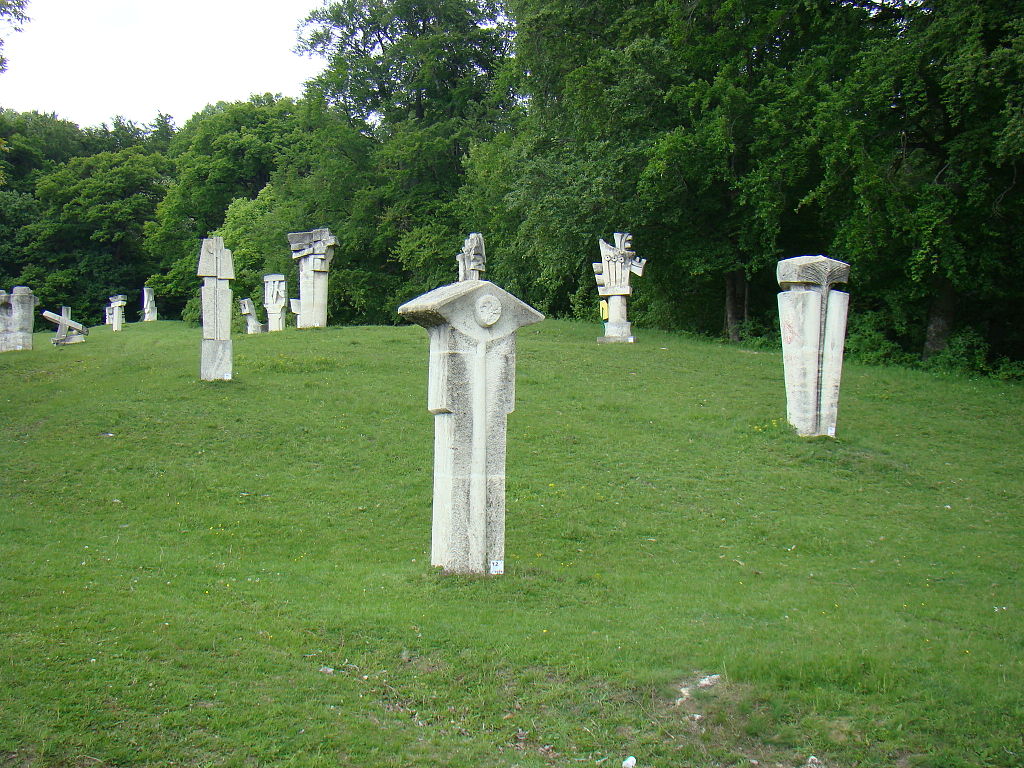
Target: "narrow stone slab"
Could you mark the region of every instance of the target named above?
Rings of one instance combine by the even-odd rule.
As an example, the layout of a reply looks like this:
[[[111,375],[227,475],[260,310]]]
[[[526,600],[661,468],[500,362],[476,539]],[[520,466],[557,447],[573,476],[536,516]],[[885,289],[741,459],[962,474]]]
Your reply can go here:
[[[197,275],[203,278],[201,293],[203,332],[201,355],[200,375],[202,380],[231,380],[233,371],[232,343],[230,339],[231,326],[232,293],[229,281],[235,277],[232,252],[224,247],[223,239],[219,237],[202,239]]]
[[[142,320],[145,322],[152,322],[158,320],[158,315],[155,300],[155,296],[153,288],[146,286],[143,289],[143,315]]]
[[[435,415],[434,481],[431,562],[449,572],[501,574],[504,569],[505,511],[505,456],[507,415],[515,408],[515,341],[518,328],[544,320],[543,315],[511,294],[487,281],[468,280],[435,289],[399,307],[399,315],[428,329],[429,343],[428,411]]]

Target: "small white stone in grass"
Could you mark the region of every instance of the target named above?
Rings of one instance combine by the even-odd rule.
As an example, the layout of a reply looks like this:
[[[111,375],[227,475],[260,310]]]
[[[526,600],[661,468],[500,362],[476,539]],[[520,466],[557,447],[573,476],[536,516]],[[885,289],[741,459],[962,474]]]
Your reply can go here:
[[[638,762],[634,756],[628,756],[622,763],[622,768],[634,768]]]
[[[806,767],[815,766],[819,766],[823,764],[821,760],[819,760],[816,756],[812,755],[808,759],[805,765]]]
[[[688,719],[693,722],[698,722],[704,718],[702,714],[693,713],[688,715]]]
[[[321,666],[318,671],[321,673],[329,675],[334,674],[334,668],[327,666]]]
[[[721,674],[714,674],[703,677],[698,683],[698,687],[703,688],[710,688],[717,684],[721,678]]]
[[[691,688],[687,686],[681,686],[679,690],[682,697],[676,702],[679,703],[688,699],[691,697]]]

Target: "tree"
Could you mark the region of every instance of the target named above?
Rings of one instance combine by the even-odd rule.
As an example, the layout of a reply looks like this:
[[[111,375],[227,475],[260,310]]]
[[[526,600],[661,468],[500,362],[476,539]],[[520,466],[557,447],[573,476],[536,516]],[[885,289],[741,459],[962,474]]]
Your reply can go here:
[[[827,173],[815,195],[839,223],[833,251],[853,263],[859,290],[868,293],[867,308],[877,310],[928,358],[944,349],[956,327],[975,326],[1004,353],[1024,353],[1018,294],[1024,271],[1020,248],[1022,192],[1017,181],[1024,158],[1024,21],[1011,6],[999,2],[957,3],[931,2],[880,6],[872,21],[884,30],[851,61],[850,76],[822,101],[818,123]]]
[[[117,293],[139,296],[144,281],[155,266],[142,249],[143,227],[153,216],[166,187],[167,161],[160,155],[147,153],[139,146],[116,152],[107,152],[84,158],[76,158],[40,177],[36,188],[40,219],[24,228],[28,241],[18,281],[31,286],[44,303],[56,306],[62,303],[72,306],[76,316],[87,322],[99,320],[101,307],[109,295]]]
[[[222,225],[228,205],[237,198],[254,199],[269,182],[281,152],[293,142],[297,123],[295,103],[291,100],[266,95],[253,97],[247,102],[225,103],[209,106],[193,117],[170,139],[168,152],[173,164],[173,179],[157,210],[155,220],[146,227],[145,247],[149,258],[158,268],[149,283],[160,294],[168,312],[181,309],[196,289],[194,264],[200,241]]]

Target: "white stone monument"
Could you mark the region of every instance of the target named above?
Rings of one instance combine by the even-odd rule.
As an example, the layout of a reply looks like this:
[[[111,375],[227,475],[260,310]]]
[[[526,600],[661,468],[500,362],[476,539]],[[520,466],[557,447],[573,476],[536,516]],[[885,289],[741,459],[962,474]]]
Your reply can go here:
[[[5,291],[0,291],[0,352],[9,351],[30,350],[34,347],[32,334],[35,310],[38,300],[29,287],[15,286],[9,294]]]
[[[61,346],[85,341],[85,337],[88,333],[88,328],[79,323],[71,320],[71,309],[67,306],[62,306],[60,315],[47,311],[42,312],[43,317],[57,325],[57,330],[55,335],[51,340],[54,345]]]
[[[142,321],[147,322],[156,321],[158,318],[154,292],[151,287],[145,286],[143,289],[143,314]]]
[[[269,274],[264,276],[264,306],[266,310],[268,331],[272,332],[284,330],[285,326],[285,307],[288,302],[287,293],[287,286],[285,276],[280,274]]]
[[[327,304],[328,272],[337,240],[326,227],[306,232],[288,233],[288,237],[293,259],[298,260],[299,276],[299,297],[300,307],[297,324],[299,328],[316,327],[325,327],[327,319]]]
[[[231,338],[232,296],[230,282],[235,276],[231,250],[225,249],[222,237],[213,237],[202,240],[197,273],[203,280],[201,292],[203,332],[201,351],[201,379],[206,381],[221,380],[231,380],[233,359]]]
[[[267,331],[267,325],[259,321],[254,303],[251,298],[239,299],[241,313],[246,321],[246,326],[247,334],[259,334]]]
[[[459,268],[459,281],[474,280],[479,280],[481,274],[486,268],[486,257],[483,236],[479,233],[471,233],[464,242],[462,251],[456,256]]]
[[[614,233],[614,247],[601,239],[599,243],[602,261],[593,264],[599,294],[602,298],[602,317],[606,319],[604,336],[597,339],[598,342],[607,343],[617,342],[626,343],[633,343],[635,339],[631,332],[631,323],[627,321],[627,296],[631,295],[630,274],[642,275],[647,260],[638,258],[631,248],[631,233]]]
[[[292,297],[289,301],[289,308],[292,313],[296,316],[296,320],[298,323],[298,319],[301,313],[301,304],[300,300]]]
[[[108,299],[108,304],[104,308],[104,325],[111,325],[113,322],[113,311]]]
[[[501,574],[504,569],[506,415],[514,409],[516,332],[520,327],[544,320],[544,315],[489,281],[467,280],[435,289],[399,307],[399,315],[428,329],[429,345],[428,409],[435,417],[433,509],[431,563],[452,572]]]
[[[835,436],[849,294],[834,289],[834,285],[848,282],[850,264],[818,255],[797,257],[779,261],[777,268],[777,279],[783,290],[778,296],[787,400],[787,418],[801,436]]]
[[[112,331],[117,332],[122,331],[124,320],[124,308],[127,302],[127,295],[115,295],[108,298],[109,302]]]

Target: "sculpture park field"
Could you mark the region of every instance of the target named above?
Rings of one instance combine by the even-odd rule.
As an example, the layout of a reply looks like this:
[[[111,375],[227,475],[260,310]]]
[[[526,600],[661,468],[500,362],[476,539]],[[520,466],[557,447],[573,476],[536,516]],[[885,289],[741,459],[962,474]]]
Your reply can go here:
[[[234,338],[234,382],[199,382],[200,330],[173,321],[93,328],[87,342],[58,350],[37,333],[34,350],[0,355],[0,685],[0,766],[605,766],[635,754],[638,766],[804,766],[812,754],[826,766],[1018,766],[1024,763],[1024,509],[1024,389],[1020,385],[846,364],[836,438],[799,439],[786,424],[780,355],[638,328],[636,345],[598,345],[599,326],[546,320],[519,333],[517,410],[508,420],[506,575],[492,578],[446,577],[429,567],[433,425],[426,407],[427,338],[418,327],[331,327]],[[719,684],[700,690],[696,681],[714,673]]]

